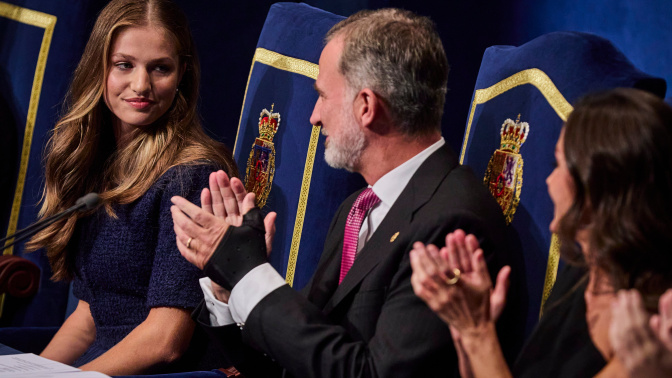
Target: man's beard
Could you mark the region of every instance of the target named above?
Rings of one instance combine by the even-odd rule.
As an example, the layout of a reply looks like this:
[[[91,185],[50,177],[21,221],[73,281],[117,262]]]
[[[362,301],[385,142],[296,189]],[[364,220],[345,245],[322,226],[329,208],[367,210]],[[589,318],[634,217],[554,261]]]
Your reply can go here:
[[[359,164],[361,156],[366,145],[366,138],[364,133],[357,125],[353,118],[344,124],[350,125],[348,130],[343,130],[340,134],[338,138],[331,136],[325,147],[325,151],[324,158],[328,165],[335,169],[343,168],[352,173]]]

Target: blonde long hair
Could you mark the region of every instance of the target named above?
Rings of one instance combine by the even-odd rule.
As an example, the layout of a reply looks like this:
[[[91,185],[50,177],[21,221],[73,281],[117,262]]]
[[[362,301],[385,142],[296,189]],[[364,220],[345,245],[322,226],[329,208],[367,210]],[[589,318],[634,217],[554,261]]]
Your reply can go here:
[[[186,18],[179,8],[168,0],[112,0],[100,13],[73,77],[64,106],[64,115],[56,124],[46,148],[45,185],[40,213],[42,218],[55,214],[73,205],[78,198],[89,192],[99,192],[108,213],[113,216],[112,204],[128,204],[141,197],[163,173],[174,165],[211,163],[226,169],[231,176],[237,176],[237,170],[228,149],[205,134],[201,126],[197,110],[200,75],[200,67]],[[159,26],[174,41],[180,62],[185,70],[172,106],[160,119],[150,126],[133,130],[129,143],[117,151],[112,126],[112,115],[103,100],[111,44],[118,33],[126,27]],[[74,215],[52,225],[34,236],[25,246],[30,251],[45,247],[52,268],[54,280],[71,279],[73,275],[73,253],[67,250],[78,216]]]

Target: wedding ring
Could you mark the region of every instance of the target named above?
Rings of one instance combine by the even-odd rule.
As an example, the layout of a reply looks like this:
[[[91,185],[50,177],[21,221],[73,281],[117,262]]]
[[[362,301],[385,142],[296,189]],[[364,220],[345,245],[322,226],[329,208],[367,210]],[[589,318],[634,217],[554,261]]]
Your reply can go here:
[[[189,250],[190,246],[191,242],[192,242],[193,238],[190,237],[187,242],[186,245],[186,246]],[[458,277],[459,279],[459,276]]]
[[[459,280],[461,275],[461,271],[458,269],[456,268],[452,270],[453,276],[454,277],[449,279],[447,278],[445,279],[445,283],[448,285],[452,285],[456,284]]]

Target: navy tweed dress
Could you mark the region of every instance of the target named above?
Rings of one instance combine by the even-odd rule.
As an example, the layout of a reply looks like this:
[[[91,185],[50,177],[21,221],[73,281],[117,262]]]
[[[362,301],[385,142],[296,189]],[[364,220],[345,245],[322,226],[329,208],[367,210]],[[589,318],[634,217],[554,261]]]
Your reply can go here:
[[[75,264],[74,295],[89,304],[96,329],[96,336],[92,346],[72,365],[80,366],[98,357],[116,344],[147,318],[151,307],[172,307],[190,309],[196,307],[203,297],[198,281],[202,272],[183,258],[177,248],[170,209],[172,196],[179,195],[200,206],[200,191],[208,186],[209,173],[217,169],[212,164],[174,166],[160,177],[143,196],[130,204],[114,206],[117,218],[109,217],[102,207],[93,215],[79,220],[70,245],[71,251],[76,251]]]

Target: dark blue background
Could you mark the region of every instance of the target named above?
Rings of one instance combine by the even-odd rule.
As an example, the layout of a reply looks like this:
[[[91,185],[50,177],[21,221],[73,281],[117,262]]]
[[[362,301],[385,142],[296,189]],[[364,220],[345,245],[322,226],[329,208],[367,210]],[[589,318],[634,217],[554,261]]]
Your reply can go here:
[[[443,132],[449,144],[458,152],[461,144],[472,94],[484,50],[491,45],[520,45],[542,34],[557,30],[572,30],[592,32],[610,39],[637,67],[650,74],[672,80],[672,28],[668,25],[672,17],[672,3],[668,0],[524,0],[508,1],[350,0],[313,0],[306,3],[346,16],[360,9],[392,6],[408,9],[431,17],[436,23],[452,67],[443,122]],[[247,80],[257,40],[272,1],[257,0],[237,1],[226,0],[216,1],[176,0],[189,17],[201,58],[203,77],[200,105],[204,126],[213,137],[231,146],[234,142]],[[35,220],[43,181],[41,157],[47,133],[57,119],[69,80],[80,56],[97,13],[108,1],[98,0],[2,0],[10,3],[58,16],[45,72],[18,227],[23,228]],[[0,175],[0,235],[5,233],[15,184],[30,92],[42,30],[0,17],[0,154],[2,160]],[[41,290],[67,291],[66,286],[50,284],[45,273]],[[52,320],[39,316],[32,324],[51,324]],[[45,261],[39,253],[30,255],[29,259]],[[64,306],[59,301],[54,307]]]
[[[434,20],[441,35],[451,67],[443,126],[444,135],[454,149],[459,150],[462,140],[472,93],[483,53],[486,48],[493,45],[520,45],[542,34],[558,30],[570,30],[591,32],[609,39],[640,69],[650,74],[672,80],[672,2],[665,0],[593,0],[589,1],[569,0],[468,1],[390,0],[312,0],[305,3],[345,16],[364,8],[397,7],[411,10],[430,17]],[[187,0],[177,0],[192,20],[192,27],[201,54],[204,80],[203,85],[202,113],[208,129],[229,144],[233,142],[254,47],[267,11],[272,1],[247,1],[243,2],[219,1],[196,2]]]

